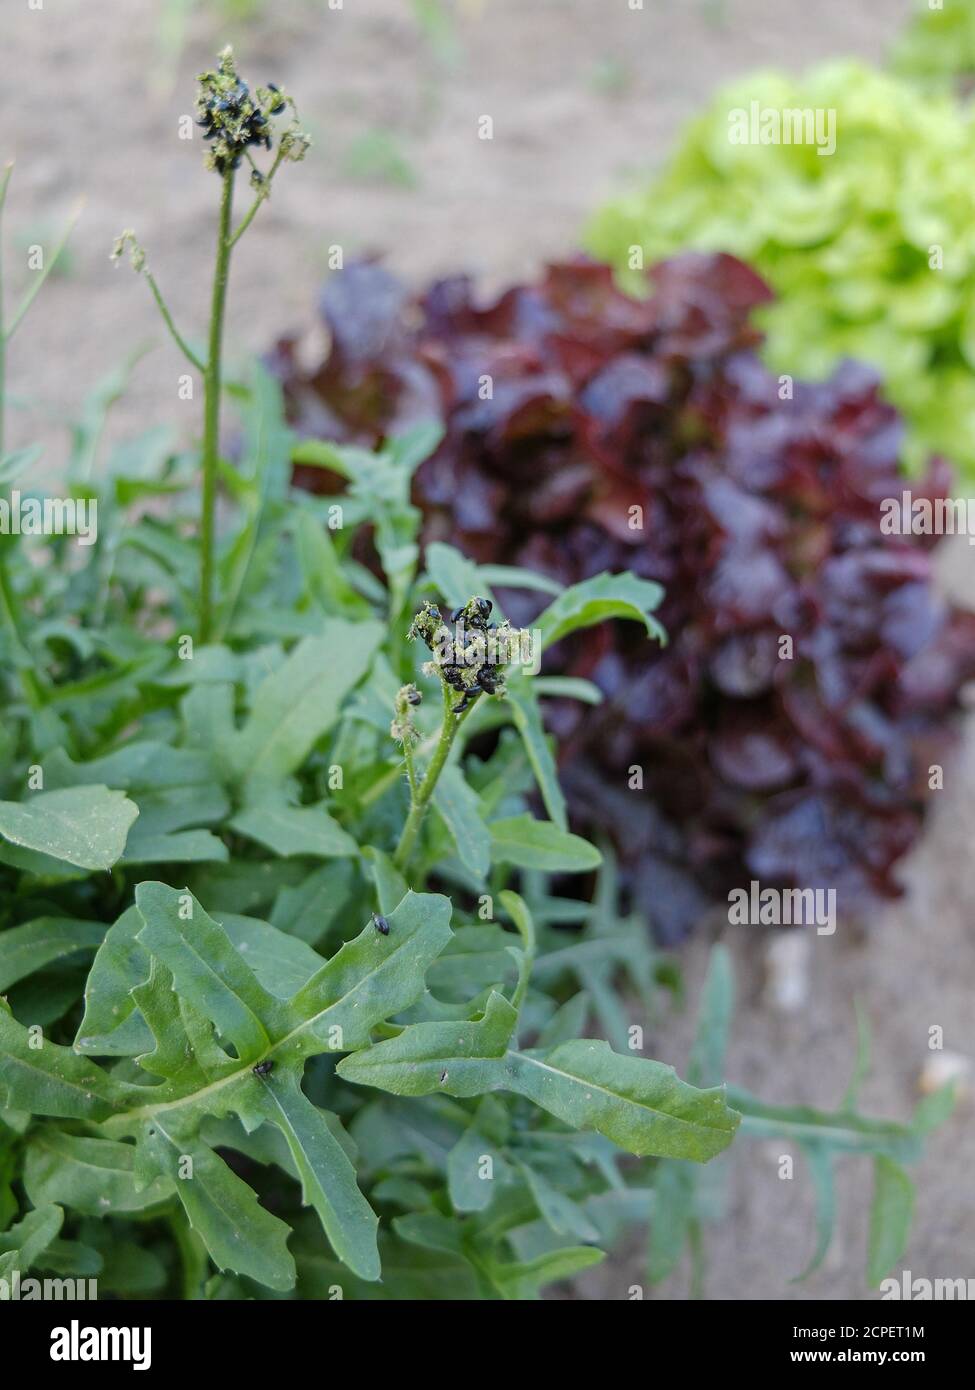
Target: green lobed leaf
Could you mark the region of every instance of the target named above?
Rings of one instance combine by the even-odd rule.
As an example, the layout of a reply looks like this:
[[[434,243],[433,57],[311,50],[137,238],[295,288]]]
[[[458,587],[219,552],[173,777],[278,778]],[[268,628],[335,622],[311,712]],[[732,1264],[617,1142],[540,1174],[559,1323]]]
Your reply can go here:
[[[93,1062],[46,1039],[40,1029],[28,1029],[15,1020],[6,1001],[0,998],[0,1107],[25,1110],[29,1113],[99,1121],[113,1113],[118,1099],[118,1091],[111,1078]]]
[[[294,1286],[295,1278],[294,1261],[287,1248],[289,1225],[260,1206],[255,1192],[201,1141],[168,1129],[158,1114],[139,1140],[144,1159],[150,1163],[153,1172],[160,1173],[175,1184],[175,1189],[193,1230],[197,1232],[217,1266],[250,1277],[271,1288],[285,1292]]]
[[[664,629],[651,615],[663,599],[663,590],[660,585],[625,572],[618,574],[603,573],[567,588],[535,621],[541,633],[543,649],[553,645],[571,632],[598,624],[611,618],[623,618],[643,623],[649,636],[661,642],[667,641]]]
[[[355,1168],[325,1120],[324,1114],[305,1097],[294,1074],[280,1075],[273,1074],[264,1079],[264,1102],[261,1108],[268,1118],[284,1135],[301,1180],[305,1204],[313,1205],[336,1254],[355,1274],[366,1280],[377,1280],[381,1274],[377,1239],[378,1219],[358,1187]]]
[[[723,1089],[698,1090],[681,1081],[671,1067],[646,1059],[621,1056],[599,1041],[577,1040],[561,1044],[545,1055],[509,1049],[517,1017],[515,1010],[501,995],[491,994],[483,1018],[476,1022],[415,1024],[404,1029],[400,1035],[343,1059],[336,1070],[345,1079],[403,1095],[425,1095],[439,1091],[459,1097],[470,1097],[501,1089],[523,1095],[573,1128],[598,1131],[629,1152],[707,1161],[729,1144],[741,1118],[725,1104]]]
[[[136,1173],[136,1149],[133,1145],[107,1139],[69,1135],[51,1126],[42,1126],[32,1134],[25,1153],[24,1186],[33,1204],[38,1207],[54,1202],[86,1215],[102,1217],[112,1214],[141,1211],[167,1199],[173,1192],[173,1184],[161,1176],[140,1187]]]

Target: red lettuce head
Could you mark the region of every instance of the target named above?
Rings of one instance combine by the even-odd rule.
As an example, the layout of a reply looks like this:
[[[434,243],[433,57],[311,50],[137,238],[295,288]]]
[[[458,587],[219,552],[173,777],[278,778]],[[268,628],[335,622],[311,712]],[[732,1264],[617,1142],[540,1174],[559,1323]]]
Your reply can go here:
[[[423,510],[425,540],[448,540],[479,561],[526,566],[567,584],[606,570],[631,570],[667,589],[660,616],[672,639],[662,650],[623,623],[576,634],[553,651],[549,670],[588,677],[605,693],[600,709],[551,700],[546,711],[577,826],[613,835],[631,894],[664,940],[678,939],[712,898],[755,876],[767,885],[836,888],[842,912],[898,890],[892,870],[918,835],[931,762],[939,760],[962,683],[975,672],[975,617],[950,607],[933,586],[929,538],[881,534],[880,503],[909,486],[899,471],[900,423],[868,368],[845,362],[827,382],[806,385],[770,373],[758,358],[751,311],[772,296],[754,272],[728,255],[686,255],[652,268],[650,296],[637,302],[616,288],[609,268],[582,259],[549,267],[538,284],[514,287],[483,305],[465,276],[441,281],[414,299],[376,262],[354,264],[330,281],[321,300],[332,348],[317,372],[299,372],[291,343],[280,343],[273,360],[285,384],[293,421],[304,435],[371,443],[436,414],[445,424],[444,442],[416,474],[415,501]],[[934,499],[949,494],[949,470],[937,460],[910,491]],[[517,623],[532,621],[538,597],[505,594],[506,609]],[[629,789],[636,767],[643,769],[643,791]]]

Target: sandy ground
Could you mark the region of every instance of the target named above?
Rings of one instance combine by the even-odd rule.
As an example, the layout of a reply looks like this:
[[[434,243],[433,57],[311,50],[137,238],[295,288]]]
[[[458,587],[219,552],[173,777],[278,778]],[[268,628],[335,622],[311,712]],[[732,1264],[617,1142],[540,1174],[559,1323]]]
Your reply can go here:
[[[470,268],[494,286],[570,249],[590,209],[625,178],[662,160],[679,130],[719,81],[762,64],[795,68],[843,52],[879,59],[911,0],[683,0],[632,11],[625,0],[461,0],[446,53],[423,35],[406,0],[278,0],[252,26],[224,25],[217,0],[196,7],[182,52],[168,59],[160,43],[161,0],[43,0],[42,10],[3,0],[0,53],[7,92],[16,78],[18,100],[5,102],[0,157],[18,160],[8,212],[7,272],[14,288],[28,284],[27,247],[47,243],[79,195],[87,198],[66,274],[53,277],[18,336],[10,365],[12,394],[35,402],[9,422],[11,446],[41,438],[49,475],[64,466],[67,419],[76,414],[86,393],[140,343],[154,343],[114,413],[114,438],[169,421],[191,436],[198,408],[177,399],[182,360],[162,335],[145,286],[107,260],[113,236],[136,227],[179,324],[191,338],[203,332],[216,184],[200,165],[201,144],[179,140],[179,118],[192,110],[192,79],[228,37],[235,41],[243,69],[257,80],[277,80],[295,94],[317,146],[305,166],[289,169],[237,255],[229,318],[231,348],[240,355],[263,349],[279,332],[307,327],[329,245],[377,250],[411,280]],[[770,1012],[761,1001],[761,939],[734,938],[741,1000],[728,1077],[773,1100],[836,1105],[847,1083],[855,1048],[854,997],[860,997],[874,1031],[874,1066],[862,1092],[865,1109],[902,1119],[910,1115],[931,1025],[942,1025],[947,1049],[975,1054],[972,1020],[972,928],[967,904],[975,899],[975,736],[950,768],[924,842],[905,870],[909,896],[857,931],[815,940],[807,1006],[787,1019]],[[776,1177],[777,1146],[739,1145],[729,1163],[727,1220],[710,1231],[709,1297],[863,1298],[870,1165],[856,1158],[842,1164],[837,1242],[825,1268],[803,1286],[788,1283],[812,1250],[812,1195],[803,1171],[789,1184]],[[904,1264],[920,1276],[975,1276],[975,1128],[965,1107],[931,1143],[922,1167],[915,1232]],[[582,1297],[621,1298],[642,1273],[636,1252],[604,1266],[582,1285]],[[686,1023],[653,1040],[657,1054],[681,1066],[687,1055]],[[684,958],[693,1003],[699,988],[707,942],[700,937]],[[972,552],[955,555],[955,583],[975,596]],[[682,1275],[654,1296],[682,1297],[687,1285]],[[494,141],[477,140],[477,121],[493,117]]]

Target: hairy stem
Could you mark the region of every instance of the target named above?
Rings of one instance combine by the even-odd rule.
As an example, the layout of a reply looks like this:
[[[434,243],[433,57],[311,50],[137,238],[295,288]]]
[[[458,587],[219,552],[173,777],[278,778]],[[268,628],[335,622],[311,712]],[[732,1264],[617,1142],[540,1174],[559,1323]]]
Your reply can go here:
[[[215,517],[219,439],[222,343],[231,250],[230,236],[233,196],[234,170],[228,169],[223,176],[220,216],[211,312],[208,356],[205,375],[205,406],[202,460],[203,476],[201,530],[200,616],[199,627],[201,643],[209,642],[212,630]]]
[[[410,859],[429,803],[440,775],[447,761],[450,751],[459,728],[469,712],[469,708],[459,715],[453,714],[452,701],[457,693],[443,681],[444,714],[437,745],[422,782],[414,792],[411,784],[411,806],[394,855],[394,863],[397,869],[404,870]]]
[[[411,803],[415,801],[418,791],[418,785],[416,779],[415,767],[412,747],[408,737],[404,742],[404,758],[406,769],[408,782],[411,794]]]

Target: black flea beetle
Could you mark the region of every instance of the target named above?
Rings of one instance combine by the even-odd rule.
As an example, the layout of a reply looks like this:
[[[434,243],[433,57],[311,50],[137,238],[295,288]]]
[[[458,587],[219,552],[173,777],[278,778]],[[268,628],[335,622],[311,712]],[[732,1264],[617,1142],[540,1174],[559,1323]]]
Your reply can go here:
[[[255,1065],[252,1069],[255,1075],[262,1077],[268,1076],[273,1071],[274,1064],[273,1060],[267,1059]]]
[[[390,930],[389,924],[385,917],[379,914],[372,914],[373,923],[377,931],[382,935],[387,936]]]

